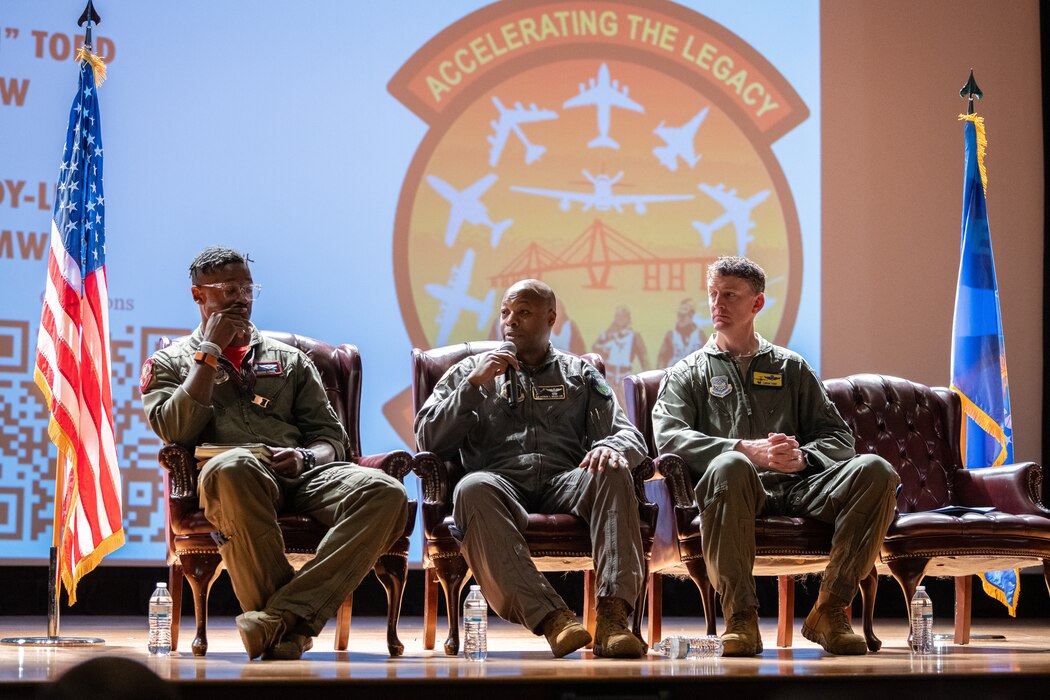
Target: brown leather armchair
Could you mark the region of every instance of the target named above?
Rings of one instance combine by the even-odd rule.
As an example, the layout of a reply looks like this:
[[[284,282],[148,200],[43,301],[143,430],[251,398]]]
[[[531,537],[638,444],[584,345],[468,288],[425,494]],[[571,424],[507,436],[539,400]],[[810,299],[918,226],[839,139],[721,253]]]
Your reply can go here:
[[[644,435],[657,471],[664,478],[646,483],[648,497],[659,506],[659,517],[651,564],[650,586],[649,636],[654,639],[660,635],[659,589],[661,573],[688,573],[700,592],[709,635],[715,633],[715,592],[708,578],[703,558],[699,508],[696,504],[690,472],[685,462],[675,454],[657,455],[653,433],[652,412],[666,370],[658,369],[627,376],[624,380],[628,416]],[[795,575],[822,572],[828,561],[833,530],[831,526],[811,518],[767,515],[757,517],[755,575],[777,575],[779,590],[777,646],[791,646],[793,633]],[[861,583],[863,607],[863,632],[869,651],[878,651],[883,643],[873,633],[874,602],[877,588],[877,573],[874,568]]]
[[[181,601],[184,575],[188,580],[193,593],[196,618],[196,636],[192,644],[193,655],[204,656],[207,650],[207,602],[210,589],[222,570],[222,560],[212,536],[215,528],[205,517],[198,498],[196,461],[185,447],[168,444],[161,449],[158,460],[166,472],[165,487],[167,491],[169,587],[173,598],[175,612],[172,622],[172,650],[177,650],[181,613]],[[348,435],[347,459],[364,467],[381,469],[400,481],[411,469],[412,455],[402,450],[371,456],[361,456],[359,415],[362,379],[361,360],[357,348],[348,344],[335,347],[311,338],[281,332],[263,331],[265,335],[303,350],[317,367],[330,402]],[[407,569],[408,540],[414,528],[416,503],[410,499],[408,520],[403,535],[375,564],[374,571],[387,592],[388,604],[387,646],[391,656],[401,656],[404,648],[396,633]],[[297,568],[312,557],[328,529],[310,516],[293,513],[280,513],[279,520],[289,561]],[[336,650],[346,650],[352,606],[352,592],[338,610],[335,643]]]
[[[903,590],[906,606],[925,574],[956,577],[955,643],[968,644],[970,633],[971,575],[987,571],[1007,569],[1041,563],[1047,584],[1050,588],[1050,512],[1039,502],[1043,471],[1033,462],[976,469],[964,469],[960,455],[960,434],[963,416],[959,396],[944,386],[933,388],[900,378],[871,374],[861,374],[824,381],[829,394],[855,435],[857,452],[878,454],[891,463],[902,479],[897,501],[897,515],[882,546],[880,568],[888,568]],[[966,507],[995,507],[992,512],[965,512]],[[958,512],[934,512],[949,506],[959,506]]]
[[[420,479],[424,541],[425,590],[424,649],[434,649],[438,606],[437,592],[438,580],[444,590],[449,622],[448,636],[444,644],[446,655],[457,655],[459,647],[458,621],[460,594],[469,577],[468,567],[448,527],[452,524],[452,497],[455,486],[464,473],[462,465],[456,460],[447,461],[430,452],[418,452],[414,468]],[[584,623],[593,634],[595,626],[595,582],[590,535],[585,521],[570,514],[530,514],[525,536],[538,568],[545,571],[585,571]],[[494,341],[481,341],[427,350],[413,349],[413,409],[418,413],[439,380],[449,368],[468,356],[496,349],[501,343]],[[647,560],[651,549],[657,515],[655,507],[646,501],[643,482],[654,474],[651,462],[647,459],[633,472],[639,502],[643,547]],[[643,600],[634,605],[634,632],[639,635]],[[604,363],[598,355],[589,354],[581,356],[604,374]]]

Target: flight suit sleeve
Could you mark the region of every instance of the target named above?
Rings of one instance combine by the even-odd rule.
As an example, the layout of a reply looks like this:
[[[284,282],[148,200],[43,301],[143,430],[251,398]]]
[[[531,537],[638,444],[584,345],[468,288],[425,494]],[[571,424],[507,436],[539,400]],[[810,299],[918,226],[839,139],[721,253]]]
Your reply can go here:
[[[801,368],[798,403],[799,411],[799,431],[798,440],[808,466],[807,471],[822,471],[838,462],[845,461],[856,456],[853,435],[827,394],[823,384],[810,367],[804,361]]]
[[[414,428],[418,449],[445,455],[456,454],[469,432],[478,424],[480,419],[477,410],[485,400],[485,391],[467,382],[467,377],[474,367],[473,358],[469,358],[449,369],[436,385],[432,393],[415,417]]]
[[[212,406],[201,404],[191,397],[182,386],[184,379],[177,363],[168,354],[156,353],[143,366],[140,386],[143,406],[149,426],[164,442],[192,446],[198,442],[198,437],[213,418],[214,410]]]
[[[739,439],[712,436],[702,431],[707,427],[702,425],[704,413],[699,405],[693,375],[694,367],[671,370],[664,379],[652,414],[654,437],[659,453],[673,453],[685,460],[695,474],[702,475],[710,461],[722,453],[734,450]]]
[[[607,447],[623,455],[632,469],[642,462],[647,455],[644,439],[615,400],[612,390],[597,370],[588,365],[585,369],[585,378],[588,383],[588,431],[591,442],[590,450],[599,447]]]
[[[320,441],[330,444],[336,453],[333,461],[344,461],[346,457],[346,447],[349,441],[346,433],[327,397],[320,375],[313,363],[304,353],[299,352],[298,359],[296,395],[293,407],[295,423],[303,437],[304,447]]]

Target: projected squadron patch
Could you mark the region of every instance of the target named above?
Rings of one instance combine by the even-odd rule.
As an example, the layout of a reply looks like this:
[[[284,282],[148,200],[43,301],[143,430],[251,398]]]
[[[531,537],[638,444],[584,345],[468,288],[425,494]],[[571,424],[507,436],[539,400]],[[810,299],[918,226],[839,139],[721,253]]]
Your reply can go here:
[[[430,126],[405,175],[395,221],[394,270],[400,308],[411,342],[421,348],[499,336],[499,300],[507,286],[526,278],[540,278],[554,287],[559,304],[550,342],[560,351],[600,353],[605,361],[607,382],[595,389],[623,400],[622,377],[660,362],[667,367],[704,345],[711,319],[688,314],[689,331],[677,328],[679,309],[704,293],[706,268],[718,255],[747,255],[763,265],[770,283],[758,332],[785,345],[794,327],[801,289],[801,233],[792,193],[771,146],[810,116],[808,108],[770,60],[720,24],[692,10],[669,3],[640,0],[505,0],[485,7],[442,30],[405,63],[388,85],[389,92]],[[390,418],[412,415],[391,405],[383,412]]]

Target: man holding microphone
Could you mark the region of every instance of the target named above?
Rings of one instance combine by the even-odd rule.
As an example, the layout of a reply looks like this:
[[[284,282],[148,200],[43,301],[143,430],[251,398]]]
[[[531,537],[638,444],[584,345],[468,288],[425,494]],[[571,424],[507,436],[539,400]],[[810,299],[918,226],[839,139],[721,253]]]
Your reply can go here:
[[[439,453],[458,452],[466,472],[454,491],[454,521],[462,537],[461,551],[493,609],[502,617],[545,636],[555,657],[562,657],[588,644],[592,638],[533,563],[523,535],[528,512],[572,513],[589,523],[597,581],[598,617],[593,649],[596,656],[638,658],[645,652],[642,642],[627,627],[627,617],[637,600],[643,583],[643,560],[638,509],[631,471],[646,455],[642,437],[628,421],[600,372],[578,357],[555,350],[549,340],[556,317],[556,300],[552,288],[537,280],[525,280],[511,286],[502,299],[500,327],[505,343],[499,350],[469,357],[447,371],[415,419],[418,448]]]

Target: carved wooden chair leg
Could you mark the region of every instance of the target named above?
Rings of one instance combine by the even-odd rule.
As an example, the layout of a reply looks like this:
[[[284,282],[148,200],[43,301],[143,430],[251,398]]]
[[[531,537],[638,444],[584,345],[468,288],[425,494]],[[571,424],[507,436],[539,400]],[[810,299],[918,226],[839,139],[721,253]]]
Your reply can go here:
[[[404,646],[399,639],[397,629],[407,573],[407,557],[394,554],[385,554],[380,556],[375,568],[376,575],[386,590],[388,605],[387,634],[387,645],[390,656],[394,657],[401,656],[404,651]]]
[[[596,580],[596,573],[592,570],[586,570],[584,573],[583,625],[593,638],[596,632],[596,597],[597,593]],[[589,649],[593,647],[593,642],[584,647]]]
[[[653,573],[649,575],[648,586],[648,640],[652,643],[661,640],[662,628],[662,582],[663,576],[659,573]]]
[[[424,569],[424,599],[423,644],[423,650],[433,650],[436,642],[436,626],[439,603],[438,597],[439,591],[438,577],[435,569],[432,566]]]
[[[882,642],[875,634],[873,628],[874,607],[878,584],[877,572],[874,567],[860,583],[862,606],[863,633],[869,651],[876,652],[881,649]]]
[[[170,594],[172,597],[173,607],[171,625],[171,651],[177,651],[182,610],[182,599],[184,575],[181,563],[176,557],[169,567],[169,582],[168,586]]]
[[[343,651],[347,650],[352,616],[353,591],[346,598],[337,610],[334,649],[337,651]]]
[[[196,635],[191,647],[194,656],[205,656],[208,648],[206,627],[207,623],[207,606],[210,589],[221,571],[221,556],[217,553],[205,553],[203,554],[186,554],[180,556],[183,572],[190,584],[194,597],[194,603],[196,622]]]
[[[925,570],[929,562],[929,558],[909,558],[894,560],[888,563],[890,571],[901,587],[904,597],[904,603],[907,616],[910,626],[910,602],[915,593],[916,589],[924,576]]]
[[[445,655],[454,656],[458,655],[459,647],[459,608],[462,589],[469,579],[469,573],[467,565],[462,556],[454,556],[435,560],[435,567],[438,578],[444,591],[449,622],[448,635],[444,644]]]
[[[777,577],[779,596],[777,638],[777,646],[782,647],[791,647],[793,639],[794,607],[795,591],[795,581],[793,576],[782,575]]]
[[[716,597],[714,589],[707,576],[706,565],[703,560],[690,560],[685,563],[690,576],[700,593],[706,622],[706,634],[715,636],[717,619],[716,604]]]
[[[972,596],[972,576],[955,576],[955,605],[954,638],[955,644],[964,645],[970,643],[970,631]]]

